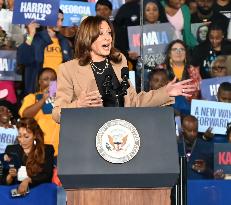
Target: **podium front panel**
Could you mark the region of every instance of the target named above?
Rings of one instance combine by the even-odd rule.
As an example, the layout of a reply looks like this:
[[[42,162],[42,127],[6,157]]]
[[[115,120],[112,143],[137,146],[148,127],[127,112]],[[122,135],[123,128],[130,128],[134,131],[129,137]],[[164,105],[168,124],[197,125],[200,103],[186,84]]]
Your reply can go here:
[[[65,188],[130,188],[169,187],[173,186],[177,179],[179,172],[179,167],[173,109],[170,107],[162,108],[116,108],[66,109],[62,109],[60,140],[59,145],[58,168],[58,173]],[[96,148],[96,135],[100,128],[107,122],[116,119],[125,120],[132,124],[138,131],[140,138],[140,147],[138,152],[134,158],[127,162],[122,164],[113,164],[103,159],[99,154]]]

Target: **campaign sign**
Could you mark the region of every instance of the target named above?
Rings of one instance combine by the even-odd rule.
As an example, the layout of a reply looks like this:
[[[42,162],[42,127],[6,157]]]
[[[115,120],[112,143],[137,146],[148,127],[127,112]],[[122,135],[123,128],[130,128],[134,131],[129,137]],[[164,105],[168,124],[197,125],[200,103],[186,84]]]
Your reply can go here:
[[[21,76],[16,74],[16,50],[0,50],[0,80],[6,80],[19,81],[21,80]]]
[[[231,122],[231,104],[229,103],[215,102],[211,101],[199,100],[192,100],[191,107],[191,115],[195,116],[198,120],[198,131],[200,132],[204,132],[210,127],[212,127],[212,133],[217,134],[226,134],[226,128],[228,123]]]
[[[225,174],[231,174],[231,143],[215,143],[214,146],[214,171],[221,169],[223,170]]]
[[[194,36],[197,40],[198,43],[200,43],[206,40],[208,29],[208,23],[195,23],[191,24],[191,31]]]
[[[213,101],[217,101],[217,95],[218,89],[221,83],[226,82],[230,82],[231,84],[231,76],[226,76],[224,77],[220,77],[205,79],[201,81],[201,98],[207,100]]]
[[[49,0],[15,0],[14,3],[13,19],[12,23],[15,24],[28,24],[32,21],[34,21],[39,24],[45,26],[55,26],[57,23],[57,19],[59,7],[59,1]]]
[[[174,32],[172,26],[168,23],[164,23],[160,24],[148,24],[143,26],[143,55],[145,65],[152,67],[159,64],[163,63],[165,57],[164,53],[167,45],[173,40],[173,36]],[[132,27],[128,27],[128,33],[129,45],[130,51],[134,51],[140,54],[140,31],[141,27],[139,26],[130,26]]]
[[[61,0],[60,3],[60,7],[64,13],[64,17],[63,26],[69,26],[80,25],[81,21],[81,19],[85,16],[94,16],[96,15],[95,8],[95,3],[83,2],[75,1],[71,1]]]

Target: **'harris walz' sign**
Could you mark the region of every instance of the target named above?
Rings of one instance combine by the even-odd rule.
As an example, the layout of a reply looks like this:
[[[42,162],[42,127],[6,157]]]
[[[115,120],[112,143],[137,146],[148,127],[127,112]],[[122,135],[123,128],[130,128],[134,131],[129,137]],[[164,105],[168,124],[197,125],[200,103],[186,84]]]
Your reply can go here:
[[[217,95],[218,89],[221,83],[226,82],[230,82],[231,84],[231,76],[226,76],[224,77],[219,77],[215,78],[203,79],[201,82],[201,95],[202,99],[214,101],[218,100],[217,99]]]
[[[64,17],[63,26],[69,26],[80,25],[81,21],[81,19],[85,16],[94,16],[96,15],[95,8],[95,3],[82,2],[76,1],[71,1],[61,0],[60,5],[60,7],[64,13]]]
[[[231,143],[216,143],[218,144],[214,144],[214,171],[221,169],[223,170],[225,174],[231,174]]]
[[[6,80],[19,81],[21,80],[21,76],[16,74],[16,50],[0,50],[0,80]]]
[[[36,23],[38,23],[44,26],[55,26],[57,22],[58,11],[59,7],[59,1],[49,0],[15,0],[14,5],[13,20],[13,24],[28,24],[32,21],[36,21]]]
[[[220,134],[224,135],[226,133],[227,125],[227,124],[231,122],[231,104],[229,103],[218,102],[199,100],[192,100],[191,107],[191,115],[195,116],[198,120],[198,130],[201,132],[205,132],[209,127],[213,128],[212,133],[216,134]]]
[[[166,46],[167,45],[173,40],[173,33],[174,33],[173,29],[169,23],[164,23],[160,24],[148,24],[143,26],[143,48],[144,62],[146,66],[152,67],[156,65],[156,64],[160,64],[163,63],[165,57],[164,54]],[[140,31],[141,27],[139,26],[130,26],[132,27],[128,27],[128,31],[129,45],[130,51],[134,51],[138,53],[139,55],[140,51]]]

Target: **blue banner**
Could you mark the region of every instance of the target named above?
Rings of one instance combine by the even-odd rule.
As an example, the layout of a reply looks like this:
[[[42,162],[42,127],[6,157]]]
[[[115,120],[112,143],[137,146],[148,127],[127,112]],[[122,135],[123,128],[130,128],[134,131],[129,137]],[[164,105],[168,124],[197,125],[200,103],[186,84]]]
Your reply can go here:
[[[49,183],[45,183],[47,184],[42,184],[40,185],[30,189],[28,194],[24,196],[20,197],[12,197],[11,194],[11,190],[17,187],[19,185],[5,186],[0,186],[0,204],[5,205],[25,205],[29,204],[38,205],[43,205],[41,204],[48,205],[56,205],[57,203],[57,188],[55,184]]]
[[[216,143],[218,144],[214,144],[214,171],[221,169],[224,171],[224,174],[231,174],[231,143]]]
[[[0,80],[6,80],[19,81],[21,80],[21,76],[16,73],[16,50],[0,50]]]
[[[80,25],[81,21],[81,19],[85,16],[94,16],[96,15],[95,8],[95,3],[83,2],[75,1],[71,1],[61,0],[60,4],[60,8],[64,13],[64,17],[63,26],[69,26]]]
[[[12,23],[15,24],[29,24],[33,19],[37,23],[44,26],[56,26],[58,13],[59,7],[59,1],[57,0],[15,0],[14,3],[13,19]]]
[[[224,76],[226,77],[221,77],[205,79],[201,81],[201,98],[205,100],[216,101],[217,101],[217,95],[218,89],[221,83],[224,82],[230,82],[231,84],[231,76]]]
[[[227,123],[231,122],[231,104],[229,103],[215,102],[211,101],[197,100],[192,100],[191,107],[191,115],[195,116],[198,120],[198,131],[200,132],[204,132],[210,127],[212,127],[212,133],[217,134],[226,134]]]
[[[230,205],[231,200],[230,187],[230,180],[188,180],[187,191],[188,195],[187,196],[187,201],[188,201],[187,205]]]

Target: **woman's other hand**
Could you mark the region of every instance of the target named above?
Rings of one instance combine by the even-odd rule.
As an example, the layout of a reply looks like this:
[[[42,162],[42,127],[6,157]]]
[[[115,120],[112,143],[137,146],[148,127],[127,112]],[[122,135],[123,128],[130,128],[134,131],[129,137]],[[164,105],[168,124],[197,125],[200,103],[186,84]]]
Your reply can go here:
[[[31,181],[31,179],[29,178],[27,178],[23,180],[20,184],[18,188],[18,193],[22,195],[25,195],[28,189],[29,184]]]
[[[102,101],[102,97],[99,92],[100,91],[92,91],[90,92],[82,91],[77,101],[77,107],[102,107],[103,105]]]
[[[11,168],[10,167],[9,172],[8,176],[9,174],[11,178],[13,178],[17,176],[17,172],[16,168]]]
[[[186,97],[190,97],[192,92],[196,91],[196,86],[190,82],[192,82],[192,80],[191,79],[187,80],[179,81],[181,82],[176,82],[176,76],[173,80],[168,83],[166,87],[167,91],[167,92],[169,95],[170,96],[177,96],[181,95]]]

